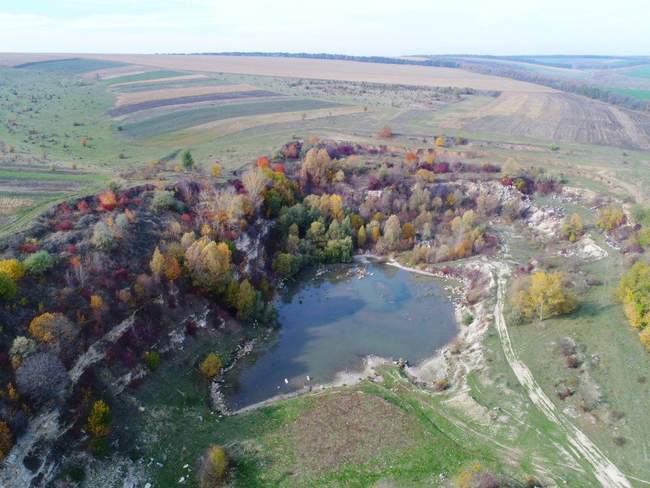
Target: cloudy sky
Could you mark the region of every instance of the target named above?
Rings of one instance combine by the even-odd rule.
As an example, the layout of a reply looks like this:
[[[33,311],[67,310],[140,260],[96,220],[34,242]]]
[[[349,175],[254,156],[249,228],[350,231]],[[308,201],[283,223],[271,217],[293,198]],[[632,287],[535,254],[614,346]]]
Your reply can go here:
[[[363,55],[442,54],[577,54],[650,55],[648,0],[620,0],[616,2],[596,0],[328,0],[321,2],[277,0],[0,0],[0,52],[104,52],[137,53],[170,52],[261,51],[324,52]]]

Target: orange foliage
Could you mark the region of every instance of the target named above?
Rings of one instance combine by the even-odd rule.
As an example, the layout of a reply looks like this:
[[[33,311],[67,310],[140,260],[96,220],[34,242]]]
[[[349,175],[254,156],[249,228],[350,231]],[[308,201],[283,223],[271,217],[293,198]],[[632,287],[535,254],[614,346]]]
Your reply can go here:
[[[98,195],[98,201],[99,199],[101,209],[108,211],[113,210],[117,205],[117,199],[115,194],[112,190],[108,190]]]
[[[257,159],[256,163],[257,167],[261,169],[265,169],[269,168],[270,164],[269,158],[265,156],[262,156]]]

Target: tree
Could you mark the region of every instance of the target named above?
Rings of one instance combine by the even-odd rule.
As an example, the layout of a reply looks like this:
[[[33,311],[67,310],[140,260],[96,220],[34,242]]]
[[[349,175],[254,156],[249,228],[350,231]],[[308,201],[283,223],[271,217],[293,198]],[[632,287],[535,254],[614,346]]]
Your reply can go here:
[[[389,250],[395,250],[399,243],[401,235],[401,226],[399,218],[395,215],[391,215],[387,220],[384,226],[383,238]]]
[[[222,367],[222,363],[218,355],[214,353],[209,353],[205,358],[200,364],[199,368],[202,373],[206,378],[211,379],[217,376],[221,371]]]
[[[192,244],[185,252],[185,265],[189,271],[195,285],[205,290],[220,293],[226,286],[230,280],[231,272],[231,251],[227,244],[223,243],[217,243],[205,236]]]
[[[167,280],[172,283],[180,277],[181,273],[181,268],[177,258],[173,256],[168,256],[165,260],[164,273]]]
[[[219,163],[215,163],[212,165],[211,172],[212,176],[216,178],[220,177],[222,173],[222,167]]]
[[[16,384],[20,393],[30,398],[35,402],[39,403],[52,399],[62,397],[66,389],[70,382],[70,379],[60,359],[55,355],[48,352],[37,353],[27,358],[16,371]]]
[[[110,431],[111,418],[110,407],[102,400],[98,400],[94,402],[87,420],[87,431],[94,437],[105,437],[109,435]]]
[[[446,147],[447,144],[446,139],[444,136],[439,136],[435,138],[435,145],[438,147]]]
[[[331,158],[327,150],[323,148],[318,150],[315,148],[311,148],[306,154],[300,170],[300,177],[304,187],[311,183],[317,187],[327,182],[328,175],[331,169]]]
[[[6,422],[0,420],[0,461],[6,458],[10,451],[13,446],[13,439],[11,431],[9,427]]]
[[[191,170],[194,166],[195,163],[192,155],[189,149],[183,152],[182,157],[182,161],[183,167],[187,170]]]
[[[0,260],[0,274],[4,273],[12,279],[16,284],[24,277],[25,273],[25,267],[21,262],[16,259],[7,259],[3,260]]]
[[[297,258],[293,255],[289,253],[279,253],[273,261],[272,266],[273,271],[277,274],[282,278],[289,278],[295,274],[298,270],[298,265]]]
[[[536,317],[541,321],[550,316],[569,313],[573,311],[577,308],[577,300],[574,294],[569,290],[564,273],[560,272],[548,273],[541,271],[533,273],[523,288],[516,293],[513,305],[523,316],[529,319]]]
[[[605,232],[610,232],[625,223],[626,219],[623,209],[617,205],[608,205],[599,211],[597,222],[597,226]]]
[[[159,280],[161,275],[162,275],[165,263],[165,259],[163,255],[157,246],[155,249],[150,262],[149,265],[153,275],[156,280]]]
[[[267,178],[264,172],[258,168],[254,168],[245,172],[242,176],[242,182],[247,192],[249,197],[255,208],[258,208],[261,203],[263,191],[265,190],[267,182]]]
[[[199,472],[199,488],[216,488],[222,485],[228,469],[228,461],[226,457],[225,452],[222,448],[216,445],[210,445],[203,455]]]
[[[562,229],[562,236],[570,242],[575,242],[581,238],[584,232],[582,220],[579,214],[573,213],[566,218],[563,224]]]
[[[255,314],[257,307],[257,301],[258,299],[256,290],[253,287],[248,280],[244,280],[240,283],[239,287],[236,305],[237,311],[237,317],[242,320],[248,320]]]
[[[54,266],[56,259],[45,250],[41,250],[29,256],[23,263],[28,274],[41,276]]]
[[[45,312],[35,317],[30,323],[28,329],[31,335],[40,342],[49,343],[57,339],[60,335],[65,333],[72,325],[68,319],[63,315],[59,313],[53,313]]]
[[[9,301],[13,299],[17,293],[17,286],[14,280],[8,275],[4,273],[0,273],[0,300]]]
[[[640,329],[650,329],[650,264],[643,261],[637,261],[622,277],[619,285],[618,294],[619,299],[623,302],[623,310],[631,326]]]
[[[357,236],[357,247],[360,248],[364,248],[366,243],[367,238],[366,233],[365,227],[363,225],[358,229]]]

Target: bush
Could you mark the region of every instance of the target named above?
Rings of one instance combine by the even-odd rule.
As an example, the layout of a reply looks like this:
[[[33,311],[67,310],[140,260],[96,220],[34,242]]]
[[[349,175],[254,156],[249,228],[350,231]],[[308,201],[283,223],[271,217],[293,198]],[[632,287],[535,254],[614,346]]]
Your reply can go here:
[[[472,324],[474,320],[474,316],[470,313],[469,312],[465,312],[463,315],[462,320],[463,325],[468,326]]]
[[[145,362],[147,366],[151,371],[155,370],[159,367],[160,363],[160,354],[155,351],[147,351],[144,355]]]
[[[112,250],[117,247],[117,240],[115,234],[108,224],[102,221],[98,221],[94,226],[91,241],[92,245],[101,250],[107,252]]]
[[[183,211],[184,205],[179,201],[175,197],[174,192],[161,190],[156,192],[155,190],[151,205],[152,210],[156,212],[161,212],[165,210]]]
[[[27,272],[32,275],[42,275],[54,266],[56,259],[45,250],[41,250],[33,254],[26,258],[23,264]]]
[[[225,452],[221,447],[212,444],[203,455],[199,472],[199,488],[214,488],[222,485],[228,470],[228,461],[226,457]]]
[[[220,372],[222,368],[222,363],[218,355],[214,353],[209,353],[200,365],[199,367],[202,373],[206,378],[211,379],[217,376]]]
[[[17,286],[14,280],[8,275],[4,273],[0,273],[0,300],[8,301],[14,298],[17,292]]]
[[[27,396],[37,403],[46,401],[52,399],[62,397],[70,381],[70,379],[60,359],[56,355],[46,352],[35,354],[27,358],[16,371],[16,383],[20,393]]]

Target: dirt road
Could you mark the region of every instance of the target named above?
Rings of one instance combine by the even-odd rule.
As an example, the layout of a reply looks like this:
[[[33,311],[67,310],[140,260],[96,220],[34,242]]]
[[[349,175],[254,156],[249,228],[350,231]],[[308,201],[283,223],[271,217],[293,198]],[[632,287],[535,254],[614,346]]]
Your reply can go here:
[[[566,435],[571,447],[572,454],[578,459],[584,459],[593,467],[594,475],[603,487],[610,488],[631,488],[631,484],[626,477],[604,454],[586,435],[565,418],[535,380],[527,366],[520,360],[512,345],[503,313],[507,277],[509,273],[508,267],[502,263],[495,263],[493,267],[496,274],[497,286],[497,300],[494,311],[495,321],[503,351],[511,368],[530,399],[550,421],[557,425]]]

